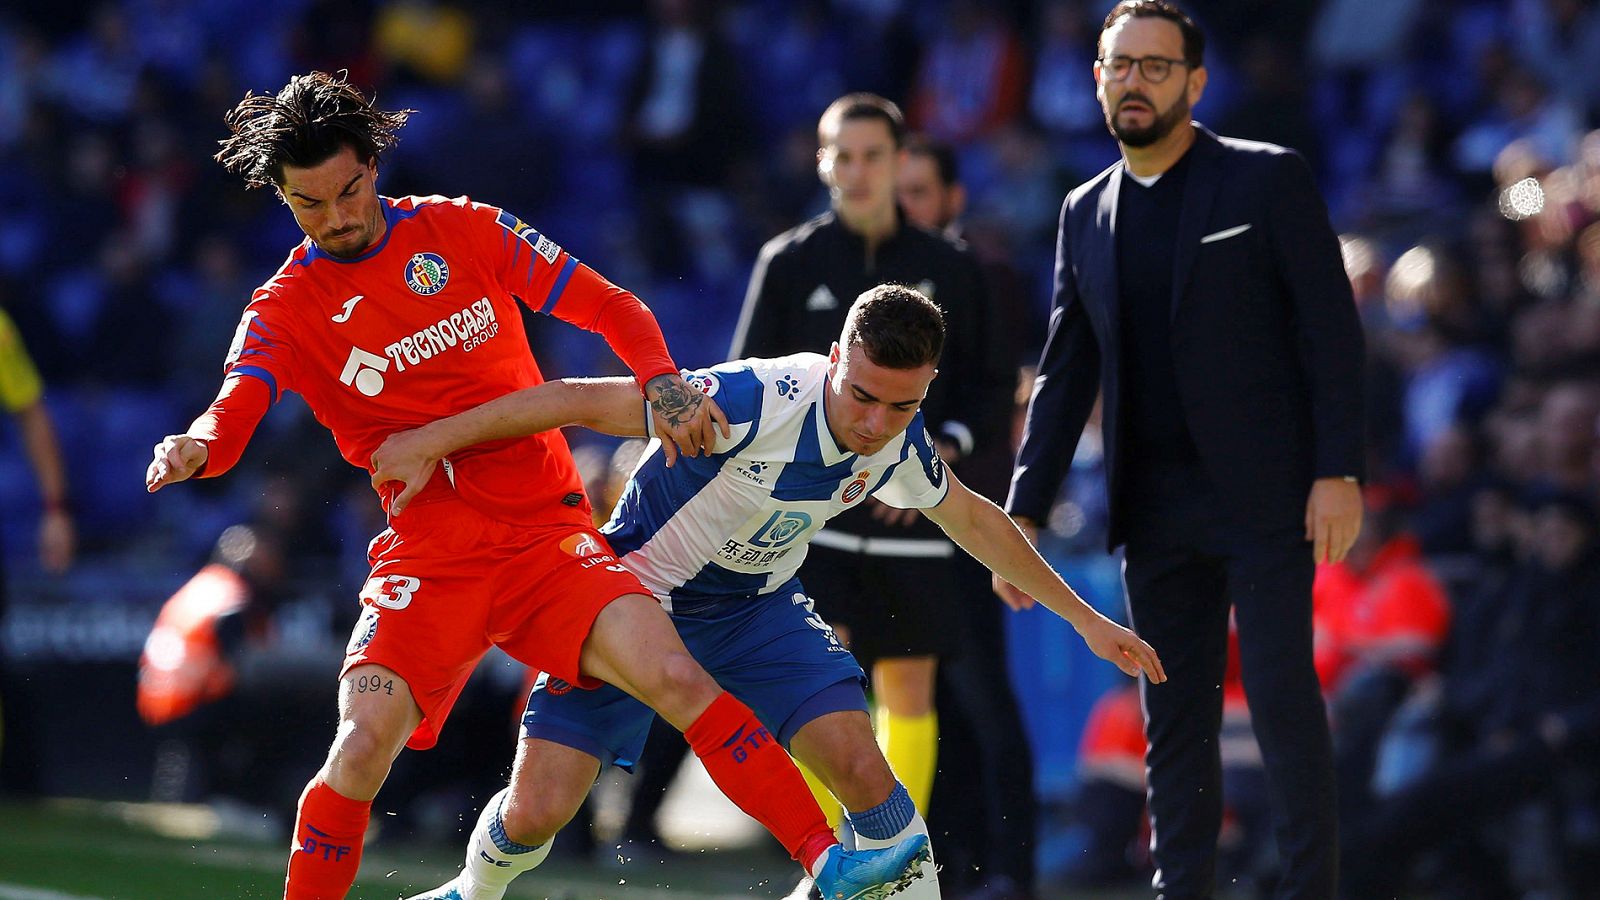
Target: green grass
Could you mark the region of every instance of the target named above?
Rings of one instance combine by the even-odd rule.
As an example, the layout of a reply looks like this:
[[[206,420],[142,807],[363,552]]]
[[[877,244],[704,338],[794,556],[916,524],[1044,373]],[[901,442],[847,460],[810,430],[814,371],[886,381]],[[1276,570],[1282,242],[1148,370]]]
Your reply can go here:
[[[66,900],[73,897],[106,900],[181,900],[188,898],[281,898],[286,848],[244,840],[184,838],[176,835],[196,829],[196,810],[73,801],[53,801],[36,805],[0,804],[0,900]],[[555,859],[514,883],[508,897],[562,900],[650,900],[669,897],[730,898],[782,897],[800,873],[793,865],[766,853],[699,853],[682,862],[609,868]],[[389,900],[433,887],[453,875],[463,846],[391,846],[377,839],[366,852],[352,900]]]

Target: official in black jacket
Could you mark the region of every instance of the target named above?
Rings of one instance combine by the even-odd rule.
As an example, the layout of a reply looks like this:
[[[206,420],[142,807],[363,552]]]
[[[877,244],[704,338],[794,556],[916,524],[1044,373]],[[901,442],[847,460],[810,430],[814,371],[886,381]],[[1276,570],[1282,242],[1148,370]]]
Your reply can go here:
[[[1329,733],[1312,659],[1311,592],[1314,560],[1340,560],[1359,531],[1363,446],[1361,397],[1362,335],[1335,236],[1308,167],[1298,154],[1280,147],[1217,137],[1189,120],[1205,84],[1202,35],[1185,15],[1162,0],[1118,3],[1105,20],[1095,73],[1108,124],[1122,148],[1123,160],[1070,193],[1061,214],[1052,316],[1007,508],[1026,529],[1046,519],[1097,394],[1104,394],[1104,436],[1111,503],[1111,545],[1126,545],[1125,581],[1133,625],[1166,660],[1169,683],[1144,687],[1148,778],[1157,888],[1165,898],[1211,897],[1222,788],[1218,744],[1230,606],[1237,618],[1243,679],[1268,776],[1283,875],[1277,896],[1331,898],[1336,892],[1338,847]]]
[[[989,441],[1006,441],[1012,359],[988,347],[997,324],[988,320],[983,275],[974,257],[959,244],[908,223],[895,202],[895,176],[904,151],[904,119],[893,103],[871,94],[850,94],[831,104],[819,122],[819,175],[831,191],[832,210],[768,241],[756,262],[730,356],[777,356],[800,351],[825,352],[839,332],[849,305],[863,291],[886,281],[916,286],[945,311],[947,342],[938,373],[921,408],[947,462],[955,463]],[[932,700],[937,658],[959,647],[957,602],[994,602],[993,597],[959,597],[951,563],[957,549],[938,529],[912,511],[902,512],[874,502],[841,516],[816,536],[801,574],[825,620],[847,628],[852,650],[872,674],[886,754],[920,810],[926,810],[934,769],[937,727]]]

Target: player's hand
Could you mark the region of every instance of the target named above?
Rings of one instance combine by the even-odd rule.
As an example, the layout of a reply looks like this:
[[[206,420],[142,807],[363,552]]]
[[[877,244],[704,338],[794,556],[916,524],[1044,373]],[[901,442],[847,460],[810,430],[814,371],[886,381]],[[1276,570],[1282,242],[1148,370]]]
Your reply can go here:
[[[902,509],[891,506],[880,501],[870,496],[866,502],[874,519],[885,524],[892,526],[909,527],[919,518],[920,514],[918,510],[914,508]]]
[[[1129,676],[1137,677],[1142,671],[1154,685],[1167,680],[1162,665],[1155,650],[1131,631],[1102,616],[1097,616],[1089,624],[1080,630],[1080,634],[1091,651],[1101,658],[1111,662]]]
[[[662,445],[666,464],[672,466],[680,453],[692,456],[712,453],[719,430],[724,438],[732,435],[727,417],[715,402],[689,384],[679,374],[664,374],[651,379],[645,386],[646,397],[652,412],[654,430]]]
[[[183,481],[190,477],[204,465],[208,457],[208,448],[204,442],[185,434],[168,436],[154,447],[154,458],[147,470],[146,481],[147,491],[152,493],[167,485]]]
[[[1305,517],[1305,540],[1313,542],[1314,563],[1334,563],[1342,561],[1355,542],[1361,528],[1363,511],[1359,484],[1339,478],[1320,478],[1314,482],[1308,499]]]
[[[1030,595],[1022,591],[1003,579],[997,574],[992,574],[992,588],[996,595],[1009,607],[1014,611],[1021,611],[1033,607],[1037,601]]]
[[[440,459],[439,455],[430,448],[425,427],[397,432],[388,436],[370,458],[372,469],[371,483],[375,491],[387,482],[398,481],[403,487],[391,502],[389,512],[391,516],[398,516],[409,503],[429,482]]]
[[[41,517],[38,536],[39,556],[42,567],[51,574],[61,574],[72,564],[75,548],[75,530],[72,518],[65,510],[58,507],[46,511]]]

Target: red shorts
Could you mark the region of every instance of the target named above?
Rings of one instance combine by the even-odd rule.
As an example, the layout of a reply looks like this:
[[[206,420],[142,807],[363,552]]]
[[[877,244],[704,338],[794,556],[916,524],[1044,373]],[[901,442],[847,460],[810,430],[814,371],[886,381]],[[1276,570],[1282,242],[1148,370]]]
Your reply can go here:
[[[493,643],[525,664],[587,689],[602,683],[579,675],[580,650],[600,609],[623,595],[650,593],[618,563],[605,539],[592,527],[568,523],[534,527],[510,524],[486,517],[463,502],[429,503],[426,517],[408,515],[403,535],[390,528],[376,537],[368,551],[373,570],[361,593],[362,613],[351,636],[340,677],[356,666],[372,663],[391,668],[408,683],[423,719],[406,744],[416,750],[433,746],[457,698],[480,659]]]

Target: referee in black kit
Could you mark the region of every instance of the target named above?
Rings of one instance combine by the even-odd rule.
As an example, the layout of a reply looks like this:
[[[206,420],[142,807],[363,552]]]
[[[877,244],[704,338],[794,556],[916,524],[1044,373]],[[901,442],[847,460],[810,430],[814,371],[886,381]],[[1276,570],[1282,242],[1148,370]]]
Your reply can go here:
[[[757,259],[729,357],[779,356],[802,351],[825,352],[839,333],[849,304],[863,291],[882,282],[898,282],[918,288],[945,311],[947,336],[942,362],[922,409],[942,455],[952,465],[973,452],[978,442],[1007,440],[1013,361],[988,347],[995,324],[988,321],[982,272],[972,254],[944,237],[909,224],[896,203],[896,175],[904,154],[905,122],[898,106],[876,95],[857,92],[834,101],[819,119],[818,173],[832,196],[831,210],[767,242]],[[888,760],[921,811],[926,811],[936,762],[937,726],[933,698],[937,658],[959,648],[961,637],[955,603],[998,602],[994,597],[960,597],[954,574],[955,545],[916,511],[900,511],[871,500],[839,517],[815,537],[800,575],[824,619],[841,629],[861,664],[872,674],[879,738]]]

